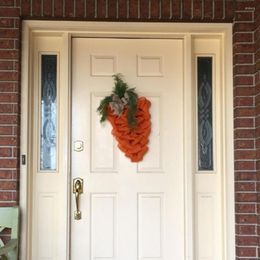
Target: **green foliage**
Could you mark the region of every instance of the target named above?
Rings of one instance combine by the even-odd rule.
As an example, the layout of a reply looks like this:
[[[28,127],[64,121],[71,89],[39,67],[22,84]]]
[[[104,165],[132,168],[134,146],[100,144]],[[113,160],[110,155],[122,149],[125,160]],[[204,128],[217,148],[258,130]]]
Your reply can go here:
[[[128,100],[127,101],[125,105],[125,109],[128,108],[127,115],[128,124],[131,128],[135,126],[136,126],[137,120],[136,122],[137,101],[138,96],[136,92],[135,93],[135,88],[129,88],[129,87],[126,82],[124,82],[122,74],[115,74],[114,76],[113,74],[114,82],[114,87],[110,96],[106,96],[105,98],[101,100],[100,104],[97,110],[101,116],[100,122],[104,122],[107,118],[108,114],[108,109],[110,104],[113,100],[113,96],[117,95],[120,99],[124,100]]]

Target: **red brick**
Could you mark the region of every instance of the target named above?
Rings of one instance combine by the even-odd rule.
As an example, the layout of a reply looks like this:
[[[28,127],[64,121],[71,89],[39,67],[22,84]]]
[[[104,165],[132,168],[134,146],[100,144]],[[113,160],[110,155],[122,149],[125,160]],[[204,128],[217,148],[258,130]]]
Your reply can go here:
[[[1,148],[0,146],[0,157],[11,157],[12,156],[12,152],[11,148]]]
[[[17,146],[18,142],[17,143],[17,138],[15,137],[6,137],[0,136],[0,145],[5,146]]]
[[[19,17],[20,13],[20,9],[18,8],[10,8],[0,7],[0,17]]]
[[[20,152],[18,148],[14,147],[12,149],[12,154],[13,158],[18,158],[19,156],[19,152]]]
[[[256,173],[254,171],[252,172],[253,171],[249,172],[245,172],[237,171],[235,174],[235,180],[238,181],[255,181],[256,179]]]
[[[236,213],[256,213],[256,208],[255,203],[248,204],[242,203],[236,203],[235,210]]]
[[[19,180],[19,177],[20,175],[18,171],[20,170],[12,170],[12,179],[15,180]]]
[[[1,59],[18,59],[18,51],[14,50],[0,50],[0,55]]]
[[[241,23],[235,23],[234,26],[234,31],[237,32],[237,31],[242,32],[250,32],[254,31],[255,27],[254,23],[245,23],[239,22]]]
[[[238,21],[252,21],[253,23],[253,12],[251,11],[247,12],[236,12],[235,16],[235,20]]]
[[[20,17],[17,19],[15,19],[15,28],[20,29],[21,29],[22,25],[21,27],[21,24],[22,23]]]
[[[240,151],[235,151],[235,160],[248,159],[256,159],[256,152],[254,150],[250,151],[251,150],[238,150]]]
[[[0,104],[0,113],[11,113],[13,111],[13,107],[12,104]]]
[[[249,106],[253,106],[254,104],[254,98],[252,97],[239,97],[239,96],[235,98],[234,102],[234,106],[237,107]],[[241,93],[241,91],[237,91],[236,94],[239,93]]]
[[[258,145],[260,145],[259,141],[260,133],[260,127],[257,127],[255,133],[255,137],[257,138],[256,143],[256,147],[259,148],[260,146]]]
[[[235,129],[234,134],[235,138],[254,138],[255,136],[255,131],[251,129]]]
[[[127,5],[125,0],[118,0],[118,17],[122,19],[123,18],[125,19],[127,16]]]
[[[202,18],[202,1],[199,1],[197,0],[193,2],[193,18],[198,19]]]
[[[75,16],[78,17],[84,17],[85,15],[85,1],[83,0],[79,0],[75,1]]]
[[[21,48],[21,42],[19,40],[15,40],[15,48],[16,50],[20,50]]]
[[[234,116],[237,117],[251,117],[255,115],[255,110],[254,108],[238,107],[236,108],[235,108],[234,112]]]
[[[253,127],[254,127],[254,119],[252,118],[236,118],[234,121],[234,127],[237,128]]]
[[[11,201],[12,199],[12,192],[3,191],[5,192],[1,191],[0,192],[0,201]]]
[[[19,126],[13,126],[13,135],[14,135],[18,136],[20,134],[19,130]]]
[[[205,0],[204,3],[204,18],[207,19],[212,19],[213,15],[213,5],[212,0]]]
[[[256,236],[240,236],[236,238],[236,241],[238,245],[243,246],[253,246],[257,245],[258,241],[258,237]]]
[[[20,33],[18,29],[0,29],[0,38],[17,38],[19,37],[19,33]]]
[[[254,44],[252,43],[235,43],[233,47],[234,53],[254,53]]]
[[[255,162],[253,161],[236,161],[235,164],[235,170],[255,170]]]
[[[0,184],[0,190],[16,190],[17,188],[17,182],[15,181],[1,181]]]
[[[244,43],[253,42],[253,33],[251,32],[247,33],[236,33],[233,37],[233,41],[237,43],[239,42]]]
[[[190,19],[190,18],[192,14],[191,6],[192,6],[191,0],[185,0],[187,1],[183,1],[183,18],[186,19]]]
[[[139,0],[140,2],[140,18],[143,19],[148,19],[149,17],[149,1],[143,0]]]
[[[0,179],[12,179],[12,170],[0,170]]]
[[[109,2],[108,0],[108,4],[107,17],[110,19],[116,19],[118,17],[119,7],[119,2],[116,0],[110,0]],[[124,19],[126,17],[125,15]]]
[[[236,225],[236,233],[242,235],[255,235],[256,233],[256,227],[253,225]]]
[[[14,61],[14,70],[19,72],[20,70],[20,62],[18,61]]]
[[[235,198],[236,202],[256,202],[257,200],[257,193],[244,193],[240,192],[242,193],[236,193]]]
[[[0,70],[13,70],[14,68],[14,62],[12,61],[0,60]]]
[[[254,148],[254,140],[235,140],[235,141],[234,145],[235,149],[248,149],[252,148],[250,149]]]
[[[20,107],[18,104],[13,104],[13,113],[19,114],[20,110],[19,111]]]
[[[225,18],[231,21],[235,20],[234,19],[235,7],[235,1],[224,1],[225,7]]]
[[[90,0],[86,1],[87,6],[86,7],[86,11],[87,15],[86,13],[87,18],[91,18],[91,19],[95,17],[95,0]]]
[[[16,0],[16,5],[15,6],[20,8],[21,4],[21,1],[23,0]]]
[[[18,95],[15,93],[1,93],[0,98],[0,102],[4,103],[5,102],[9,103],[18,102]]]
[[[19,78],[19,76],[17,72],[8,72],[10,71],[6,72],[1,72],[0,70],[0,77],[2,81],[17,81]]]
[[[138,0],[132,0],[130,1],[129,2],[129,17],[130,19],[134,19],[138,18],[139,11],[138,4]]]
[[[238,75],[239,74],[253,74],[255,69],[255,66],[253,65],[238,65],[234,67],[234,74]]]
[[[0,135],[11,135],[12,133],[12,127],[10,126],[0,126]]]
[[[260,146],[260,140],[259,136],[256,136],[256,139],[255,144],[256,148],[258,148],[259,150]]]
[[[0,96],[5,92],[13,92],[15,88],[15,84],[11,82],[1,82],[0,80],[0,90],[1,94]]]
[[[260,103],[258,103],[256,104],[256,108],[255,111],[256,109],[256,114],[257,116],[260,115]]]
[[[48,17],[52,16],[52,0],[44,0],[43,3],[43,16]]]
[[[54,16],[57,17],[62,17],[63,15],[63,0],[55,0],[54,3]],[[38,10],[38,7],[35,7],[36,10],[35,13],[37,12],[37,13],[41,12]],[[87,2],[91,1],[89,0],[87,1],[85,2]]]
[[[178,19],[181,17],[181,1],[172,1],[172,18],[173,20]]]
[[[250,86],[250,87],[241,85],[241,81],[240,80],[240,84],[239,86],[241,87],[236,87],[234,90],[234,96],[254,96],[255,92],[255,89],[254,88]]]
[[[234,63],[237,64],[252,64],[253,62],[253,54],[236,54],[234,57]]]
[[[161,2],[161,6],[162,18],[165,19],[170,19],[171,17],[171,9],[170,2],[172,1],[163,1]]]
[[[253,85],[254,79],[254,77],[252,76],[235,76],[234,81],[235,86],[242,85]]]
[[[97,2],[97,17],[100,18],[106,18],[106,0],[96,0]]]
[[[236,1],[236,10],[239,11],[247,11],[247,13],[250,9],[253,13],[254,7],[255,9],[255,5],[254,1],[250,1],[244,0],[246,1]]]
[[[235,184],[235,188],[237,189],[235,189],[237,192],[242,191],[256,191],[256,183],[254,182],[238,182]]]
[[[64,0],[65,8],[65,17],[69,18],[70,17],[74,17],[74,1],[68,0]]]
[[[257,107],[260,103],[260,93],[256,93],[255,99],[255,103]],[[258,115],[258,111],[256,114]]]
[[[18,167],[18,163],[17,159],[0,159],[0,168],[14,168]],[[1,186],[1,181],[0,184]]]
[[[238,247],[237,246],[236,251],[237,256],[242,257],[256,257],[256,249],[255,247],[251,248],[245,247]],[[245,260],[247,259],[242,258]],[[249,260],[248,258],[247,260]]]
[[[10,207],[18,205],[17,202],[9,201],[5,202],[1,201],[3,202],[0,202],[0,207]]]
[[[3,124],[17,124],[18,122],[18,116],[16,115],[5,115],[1,114],[3,115],[0,114],[0,123]]]
[[[15,201],[19,201],[19,192],[14,191],[13,193],[12,191],[12,200]]]
[[[14,19],[10,18],[0,18],[0,28],[7,28],[14,27]]]
[[[260,59],[260,50],[259,50],[255,52],[255,59],[258,60]]]
[[[0,49],[12,49],[14,46],[14,40],[0,39]],[[2,56],[0,52],[0,56],[2,60]]]
[[[246,224],[244,223],[250,224],[257,223],[257,216],[255,214],[249,215],[251,214],[237,214],[236,217],[236,222],[240,224]]]
[[[22,0],[21,9],[22,16],[26,16],[24,17],[30,16],[31,7],[30,4],[30,0]]]
[[[31,9],[32,7],[32,12],[33,16],[37,17],[41,16],[41,1],[32,1],[32,5]],[[55,0],[54,3],[56,6],[56,2],[58,1]]]
[[[224,10],[223,1],[214,1],[215,9],[214,16],[215,18],[220,20],[223,19],[224,15]]]
[[[151,12],[150,16],[152,20],[153,19],[160,18],[160,4],[162,4],[162,1],[160,2],[156,0],[151,0]]]
[[[1,0],[1,6],[14,6],[14,0]]]

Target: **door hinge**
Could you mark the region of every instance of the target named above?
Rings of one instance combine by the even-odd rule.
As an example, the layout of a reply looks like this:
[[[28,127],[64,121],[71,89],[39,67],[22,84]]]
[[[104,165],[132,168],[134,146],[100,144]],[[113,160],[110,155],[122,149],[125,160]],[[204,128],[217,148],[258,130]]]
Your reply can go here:
[[[21,155],[21,161],[22,165],[26,165],[26,155],[22,154],[24,155]]]

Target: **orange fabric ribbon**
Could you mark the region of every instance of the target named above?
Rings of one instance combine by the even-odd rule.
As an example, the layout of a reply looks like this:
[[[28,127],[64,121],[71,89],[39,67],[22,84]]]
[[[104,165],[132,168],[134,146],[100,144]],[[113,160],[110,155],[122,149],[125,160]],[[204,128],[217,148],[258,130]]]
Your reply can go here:
[[[113,136],[115,137],[118,143],[118,146],[121,151],[125,153],[126,157],[130,158],[132,162],[138,162],[142,160],[145,154],[148,150],[149,137],[151,130],[151,117],[149,111],[151,104],[149,100],[144,97],[140,97],[137,101],[137,110],[136,114],[137,124],[134,128],[129,128],[127,120],[127,110],[126,108],[120,116],[114,115],[110,108],[109,109],[107,118],[110,122],[113,128],[112,131]]]

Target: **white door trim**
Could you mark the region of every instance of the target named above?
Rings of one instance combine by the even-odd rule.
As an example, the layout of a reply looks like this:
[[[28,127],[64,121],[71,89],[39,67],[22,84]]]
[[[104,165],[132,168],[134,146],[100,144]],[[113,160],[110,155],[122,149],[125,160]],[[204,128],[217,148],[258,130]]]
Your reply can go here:
[[[30,161],[31,146],[30,137],[30,127],[32,119],[30,118],[31,104],[31,94],[30,89],[32,85],[31,58],[33,35],[43,35],[47,36],[54,35],[62,37],[64,44],[62,51],[66,58],[64,66],[68,71],[64,86],[67,90],[68,96],[70,92],[70,71],[69,67],[70,61],[70,47],[71,37],[79,36],[90,37],[127,37],[150,38],[183,38],[185,43],[185,70],[189,76],[185,77],[185,116],[189,115],[192,108],[192,93],[186,91],[192,82],[192,68],[190,63],[191,57],[191,45],[192,37],[198,35],[208,37],[221,37],[223,46],[222,47],[223,51],[222,55],[224,67],[222,73],[223,92],[222,103],[224,106],[222,111],[223,125],[222,133],[224,142],[223,153],[223,166],[224,174],[223,187],[225,196],[224,207],[224,217],[226,225],[224,228],[224,241],[223,242],[225,250],[223,253],[226,260],[235,258],[235,241],[234,200],[234,186],[233,149],[229,149],[233,146],[233,90],[232,67],[232,24],[223,24],[184,23],[180,24],[170,23],[142,23],[90,22],[50,21],[23,21],[22,43],[22,84],[21,103],[21,155],[26,155],[27,159],[26,165],[21,164],[20,191],[20,204],[22,215],[21,244],[20,254],[22,260],[26,260],[30,259],[30,244],[31,196],[31,185],[30,178],[31,174]],[[192,169],[193,161],[192,154],[187,152],[192,150],[192,131],[192,120],[186,120],[185,125],[185,159],[187,163],[185,170],[186,188],[185,196],[186,204],[186,231],[187,245],[185,255],[187,260],[193,260],[193,256],[192,235],[193,231],[192,204],[192,194],[193,186],[192,173],[194,169]],[[69,156],[69,141],[66,147],[62,154]],[[69,224],[67,223],[68,234],[65,244],[69,245]],[[68,98],[65,109],[69,112],[70,103]],[[65,174],[69,181],[69,165],[67,165],[67,170]],[[68,117],[67,121],[69,130],[70,119]],[[69,259],[69,253],[66,258]]]

